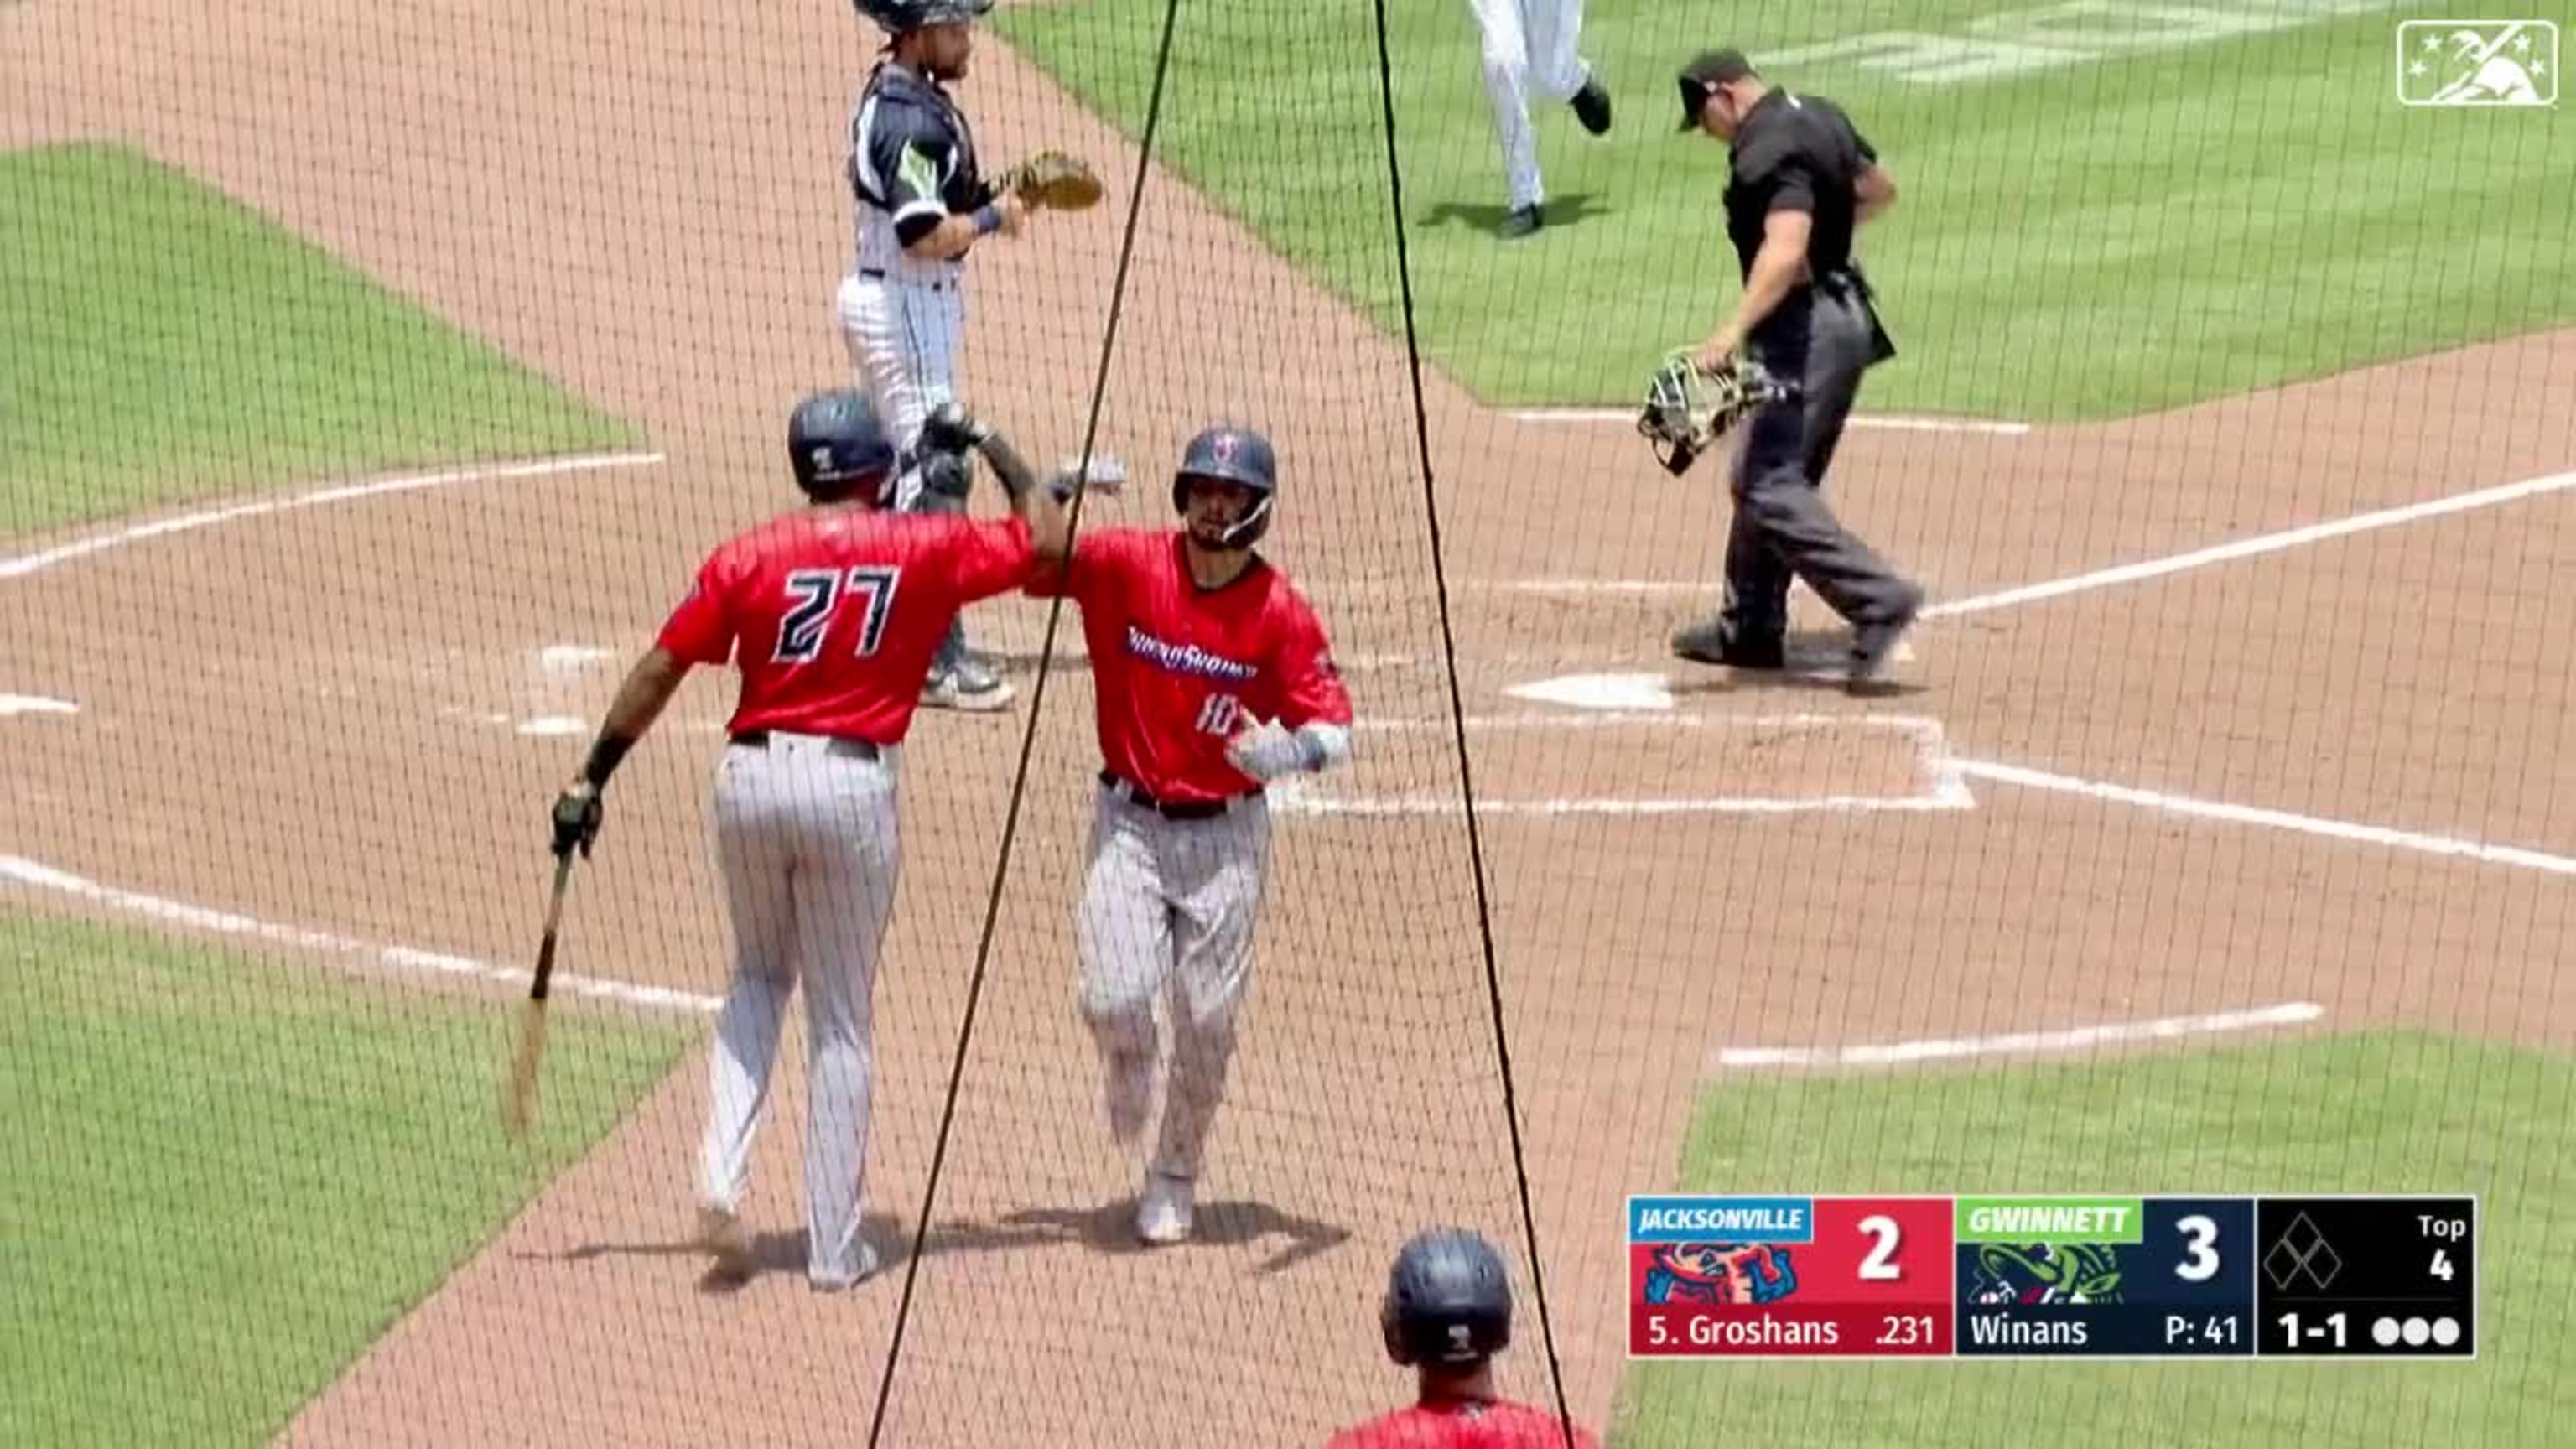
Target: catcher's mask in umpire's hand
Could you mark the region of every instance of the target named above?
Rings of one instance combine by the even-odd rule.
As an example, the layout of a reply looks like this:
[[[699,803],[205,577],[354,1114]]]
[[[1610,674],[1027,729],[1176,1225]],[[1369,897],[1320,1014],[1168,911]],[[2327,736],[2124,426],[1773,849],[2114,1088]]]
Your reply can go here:
[[[1176,510],[1186,515],[1190,480],[1197,477],[1235,483],[1251,489],[1256,496],[1251,508],[1222,536],[1222,546],[1229,549],[1248,548],[1266,532],[1271,516],[1276,483],[1276,465],[1273,447],[1263,435],[1247,428],[1219,425],[1202,430],[1187,446],[1173,483],[1172,499]]]
[[[1460,1228],[1433,1228],[1416,1235],[1399,1253],[1392,1268],[1380,1313],[1387,1352],[1396,1363],[1472,1366],[1503,1350],[1510,1342],[1512,1306],[1508,1276],[1500,1254],[1482,1236]]]
[[[991,10],[995,0],[854,0],[856,9],[890,35],[898,36],[927,25],[977,20]]]
[[[866,394],[847,388],[813,393],[798,403],[788,424],[788,451],[797,486],[816,502],[833,502],[856,496],[878,507],[886,506],[893,478],[894,449]]]
[[[1700,369],[1692,352],[1684,348],[1671,353],[1651,377],[1637,426],[1666,470],[1677,477],[1686,472],[1700,454],[1714,445],[1752,410],[1771,402],[1796,398],[1799,390],[1776,380],[1751,361],[1739,361],[1728,371],[1712,374]]]

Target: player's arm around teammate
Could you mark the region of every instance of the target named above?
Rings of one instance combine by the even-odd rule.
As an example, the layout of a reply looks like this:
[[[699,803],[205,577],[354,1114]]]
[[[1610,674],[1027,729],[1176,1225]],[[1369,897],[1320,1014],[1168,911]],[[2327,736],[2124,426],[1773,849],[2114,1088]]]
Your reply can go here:
[[[1153,1007],[1158,994],[1169,992],[1172,1024],[1163,1116],[1138,1206],[1137,1231],[1146,1243],[1173,1243],[1189,1236],[1196,1184],[1234,1050],[1237,1013],[1249,986],[1254,932],[1267,869],[1270,819],[1264,787],[1285,776],[1331,768],[1349,758],[1352,708],[1318,616],[1283,573],[1253,551],[1273,517],[1277,467],[1269,442],[1248,428],[1210,427],[1188,445],[1171,490],[1182,528],[1084,530],[1063,570],[1041,570],[1031,592],[1067,594],[1079,603],[1094,672],[1102,764],[1078,923],[1079,1007],[1104,1061],[1106,1111],[1114,1139],[1131,1144],[1146,1128],[1162,1041]]]
[[[899,518],[884,511],[896,454],[866,397],[847,389],[806,398],[789,421],[789,459],[809,503],[717,547],[621,687],[580,772],[553,806],[553,850],[590,852],[602,822],[602,791],[694,667],[734,664],[742,681],[712,793],[714,847],[736,949],[710,1061],[710,1102],[699,1160],[700,1235],[725,1275],[750,1272],[749,1240],[737,1216],[790,993],[805,986],[809,1045],[805,1178],[809,1282],[818,1289],[845,1289],[873,1273],[877,1256],[859,1233],[871,1093],[872,988],[901,863],[898,760],[934,650],[959,607],[1022,586],[1041,557],[1062,559],[1067,532],[1060,504],[1036,490],[1028,468],[1007,443],[951,405],[928,425],[945,446],[976,450],[992,463],[1014,501],[1011,519]]]

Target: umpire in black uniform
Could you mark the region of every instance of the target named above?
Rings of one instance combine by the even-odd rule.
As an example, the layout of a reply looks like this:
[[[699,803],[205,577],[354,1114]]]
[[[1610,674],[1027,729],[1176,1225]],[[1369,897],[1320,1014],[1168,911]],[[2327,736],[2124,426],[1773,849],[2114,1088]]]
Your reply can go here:
[[[1866,368],[1895,355],[1852,254],[1855,229],[1894,203],[1895,183],[1844,112],[1831,101],[1769,86],[1738,50],[1703,53],[1681,71],[1682,131],[1701,131],[1729,142],[1730,176],[1724,199],[1728,234],[1743,273],[1743,293],[1733,313],[1697,356],[1702,368],[1716,371],[1742,352],[1782,379],[1802,383],[1799,396],[1765,406],[1746,421],[1732,481],[1735,508],[1726,554],[1726,597],[1721,613],[1672,637],[1679,657],[1743,669],[1783,669],[1789,584],[1799,577],[1853,626],[1851,679],[1855,688],[1872,684],[1923,604],[1923,592],[1840,524],[1820,490]]]

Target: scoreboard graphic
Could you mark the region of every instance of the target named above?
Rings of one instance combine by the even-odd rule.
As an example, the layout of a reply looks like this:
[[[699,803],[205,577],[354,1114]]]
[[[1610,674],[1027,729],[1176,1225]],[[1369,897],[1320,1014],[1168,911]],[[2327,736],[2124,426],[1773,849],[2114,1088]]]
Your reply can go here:
[[[1631,1196],[1626,1203],[1631,1359],[1810,1357],[1889,1358],[2294,1358],[2359,1357],[2476,1359],[2478,1199],[2474,1196],[1943,1195],[1875,1196]]]

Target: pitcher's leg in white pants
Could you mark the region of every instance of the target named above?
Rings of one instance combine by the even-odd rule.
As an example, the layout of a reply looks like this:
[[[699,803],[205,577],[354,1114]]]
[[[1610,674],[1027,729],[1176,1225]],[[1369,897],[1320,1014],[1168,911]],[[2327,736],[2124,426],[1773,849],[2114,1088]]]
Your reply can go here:
[[[1469,0],[1480,33],[1482,71],[1505,172],[1507,206],[1515,211],[1542,203],[1544,194],[1535,135],[1526,103],[1531,53],[1520,0]]]

